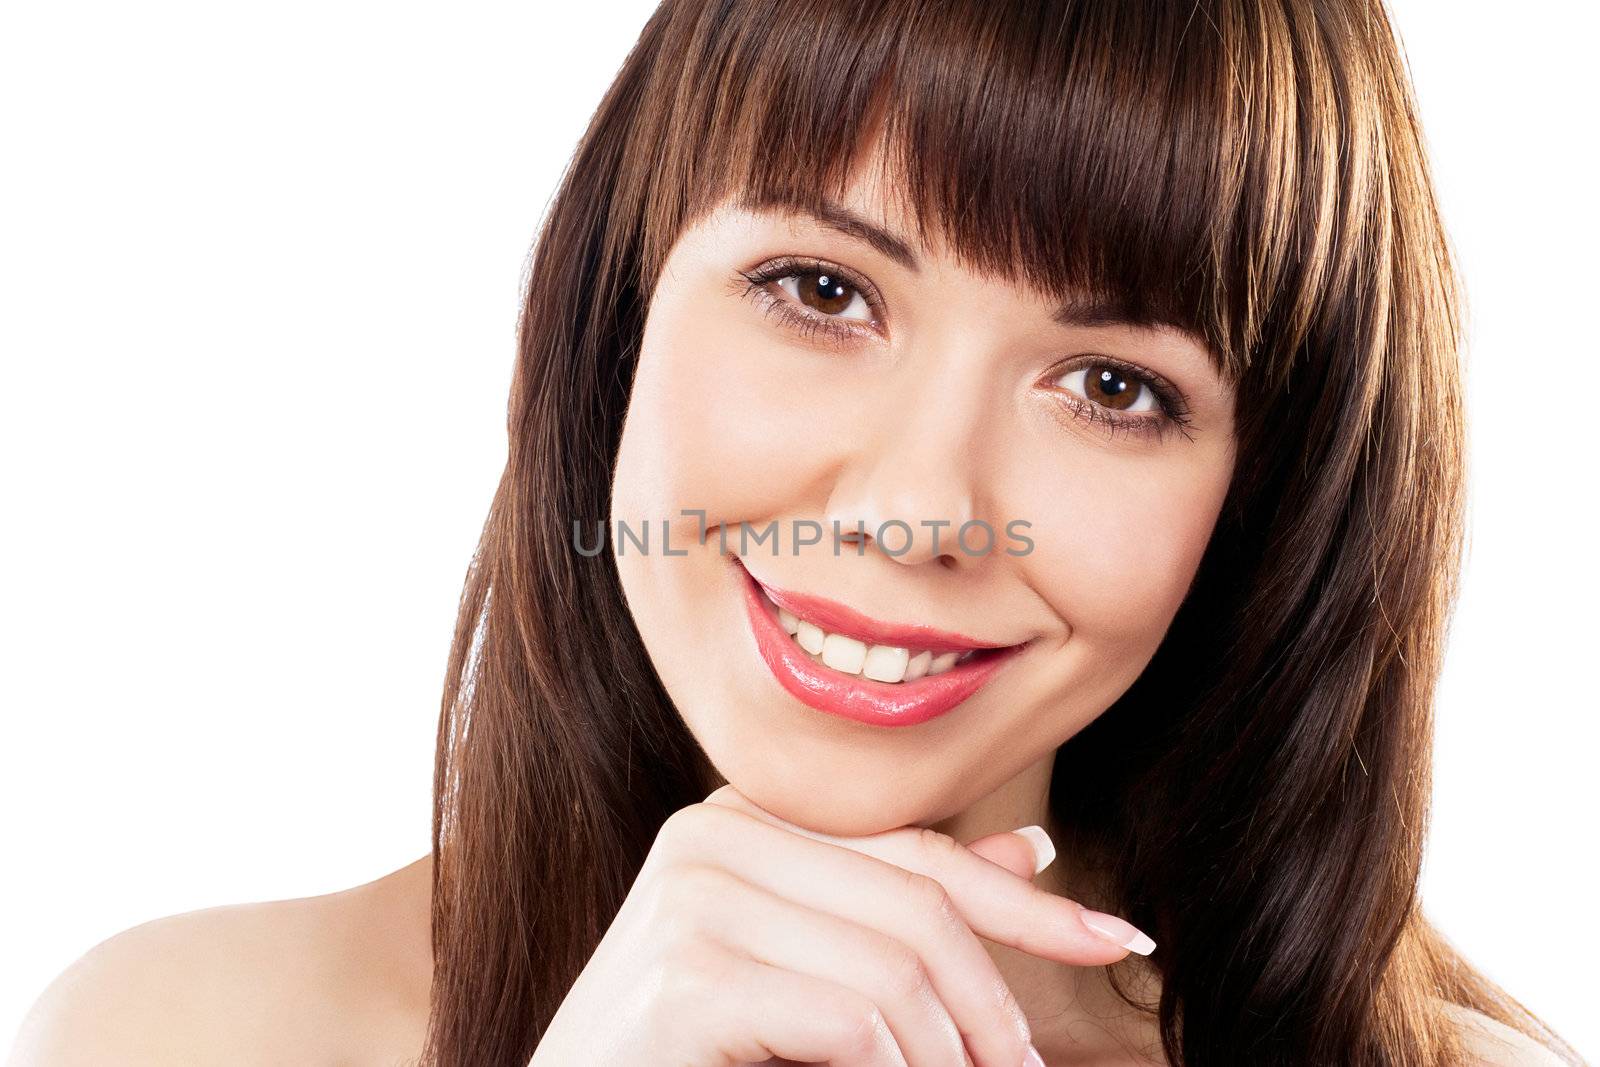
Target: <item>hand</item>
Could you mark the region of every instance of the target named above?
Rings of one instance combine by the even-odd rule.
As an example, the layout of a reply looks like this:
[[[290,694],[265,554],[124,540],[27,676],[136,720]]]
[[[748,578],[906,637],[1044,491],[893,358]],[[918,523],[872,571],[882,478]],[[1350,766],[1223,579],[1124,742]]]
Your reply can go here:
[[[855,1067],[1019,1067],[1032,1064],[1029,1025],[978,936],[1064,963],[1089,966],[1114,962],[1128,953],[1084,925],[1081,906],[1030,884],[1037,865],[1027,836],[1000,833],[962,846],[947,836],[914,826],[851,839],[824,835],[787,823],[726,785],[702,802],[677,811],[665,822],[626,900],[542,1038],[529,1067],[562,1067],[575,1063],[727,1067],[773,1060]]]

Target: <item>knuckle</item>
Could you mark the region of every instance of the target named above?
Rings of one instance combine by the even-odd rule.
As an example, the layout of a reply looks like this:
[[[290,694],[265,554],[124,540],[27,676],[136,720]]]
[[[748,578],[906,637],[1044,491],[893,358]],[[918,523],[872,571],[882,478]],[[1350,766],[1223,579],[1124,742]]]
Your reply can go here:
[[[919,913],[923,921],[943,931],[951,929],[959,920],[959,915],[947,890],[938,880],[916,872],[909,872],[905,889],[908,901]]]
[[[738,987],[732,958],[712,945],[702,942],[683,945],[656,958],[654,973],[642,974],[648,994],[645,1022],[658,1052],[669,1053],[672,1062],[700,1062],[704,1058],[698,1051],[718,1029],[720,1020],[713,1008],[725,998],[729,989]]]
[[[716,804],[700,803],[685,806],[670,814],[659,828],[645,864],[647,870],[706,852],[708,843],[716,841],[730,832],[731,820],[737,819],[738,813]]]
[[[679,863],[663,869],[655,880],[653,914],[658,921],[671,923],[680,930],[697,928],[697,921],[713,902],[726,901],[733,888],[734,877],[720,869],[702,863]]]
[[[696,942],[679,946],[659,957],[657,961],[656,988],[660,991],[657,1001],[666,1022],[678,1018],[681,1011],[695,1009],[709,1002],[706,998],[716,996],[718,988],[725,988],[723,977],[727,966],[726,958],[708,944]]]
[[[698,831],[704,819],[706,804],[692,804],[674,811],[663,822],[657,833],[655,850],[664,850],[670,853],[680,853],[699,836]]]
[[[914,951],[902,944],[891,940],[879,950],[878,962],[884,986],[889,993],[899,999],[911,999],[925,994],[931,987],[931,979],[922,958]]]
[[[834,1048],[836,1057],[846,1059],[864,1059],[881,1047],[888,1026],[878,1006],[866,997],[853,996],[845,999],[830,1015],[829,1021],[832,1034],[830,1045]]]

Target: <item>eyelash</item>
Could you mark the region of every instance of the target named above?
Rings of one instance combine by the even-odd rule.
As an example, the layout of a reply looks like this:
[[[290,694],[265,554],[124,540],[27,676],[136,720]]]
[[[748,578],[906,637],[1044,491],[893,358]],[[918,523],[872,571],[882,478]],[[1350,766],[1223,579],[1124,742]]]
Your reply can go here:
[[[767,312],[808,338],[819,332],[840,340],[858,339],[864,332],[876,332],[872,325],[829,317],[803,310],[792,301],[774,295],[765,288],[773,282],[810,273],[821,273],[836,277],[861,294],[873,313],[875,323],[882,315],[882,302],[875,288],[868,282],[839,265],[819,260],[788,256],[771,261],[749,271],[740,270],[736,273],[748,283],[743,295],[760,301]]]
[[[865,333],[876,333],[883,303],[875,287],[843,266],[817,259],[784,256],[749,270],[737,270],[736,275],[745,282],[741,295],[757,301],[765,311],[807,340],[820,333],[840,342],[858,339]],[[1190,410],[1179,392],[1165,380],[1134,365],[1112,357],[1096,354],[1060,370],[1052,370],[1045,380],[1053,380],[1087,367],[1107,367],[1150,390],[1162,413],[1157,417],[1126,416],[1060,389],[1050,390],[1071,417],[1102,425],[1113,440],[1119,431],[1161,440],[1174,429],[1192,442]],[[774,282],[809,273],[822,273],[836,277],[862,296],[874,316],[870,324],[857,320],[841,320],[802,309],[791,300],[773,294],[766,288]]]
[[[1052,370],[1046,380],[1052,380],[1089,367],[1109,368],[1125,378],[1138,383],[1153,395],[1161,412],[1159,416],[1127,416],[1064,390],[1052,389],[1063,398],[1062,402],[1072,417],[1083,419],[1091,424],[1102,423],[1112,438],[1120,431],[1153,437],[1157,441],[1164,440],[1167,433],[1175,431],[1191,441],[1195,439],[1188,429],[1192,424],[1191,412],[1181,394],[1164,380],[1132,364],[1109,356],[1093,354],[1060,371]]]

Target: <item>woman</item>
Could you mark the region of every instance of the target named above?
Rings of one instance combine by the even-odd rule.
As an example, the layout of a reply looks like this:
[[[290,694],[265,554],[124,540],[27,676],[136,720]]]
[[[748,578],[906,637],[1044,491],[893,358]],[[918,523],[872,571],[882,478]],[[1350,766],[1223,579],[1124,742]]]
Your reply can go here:
[[[204,912],[148,924],[100,946],[46,993],[32,1023],[31,1062],[202,1061],[564,1064],[1366,1064],[1553,1063],[1578,1057],[1450,948],[1421,915],[1415,893],[1428,804],[1431,702],[1461,549],[1463,436],[1456,282],[1397,48],[1378,0],[1260,0],[1191,4],[667,0],[651,20],[595,116],[544,224],[528,285],[509,417],[510,455],[461,604],[439,735],[433,854],[381,880],[327,897]]]

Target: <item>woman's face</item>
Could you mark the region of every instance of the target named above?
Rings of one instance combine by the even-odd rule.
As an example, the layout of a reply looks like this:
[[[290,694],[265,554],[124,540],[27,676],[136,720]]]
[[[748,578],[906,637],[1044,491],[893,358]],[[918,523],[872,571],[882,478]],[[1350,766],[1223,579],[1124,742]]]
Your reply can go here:
[[[1063,312],[1059,301],[966,268],[947,248],[921,246],[879,179],[858,179],[832,219],[724,206],[685,230],[671,252],[653,295],[615,472],[609,540],[632,614],[667,692],[722,776],[768,811],[829,833],[856,834],[948,818],[1043,760],[1126,691],[1152,657],[1187,591],[1216,519],[1233,471],[1233,396],[1198,339]],[[962,648],[997,646],[954,663]]]

